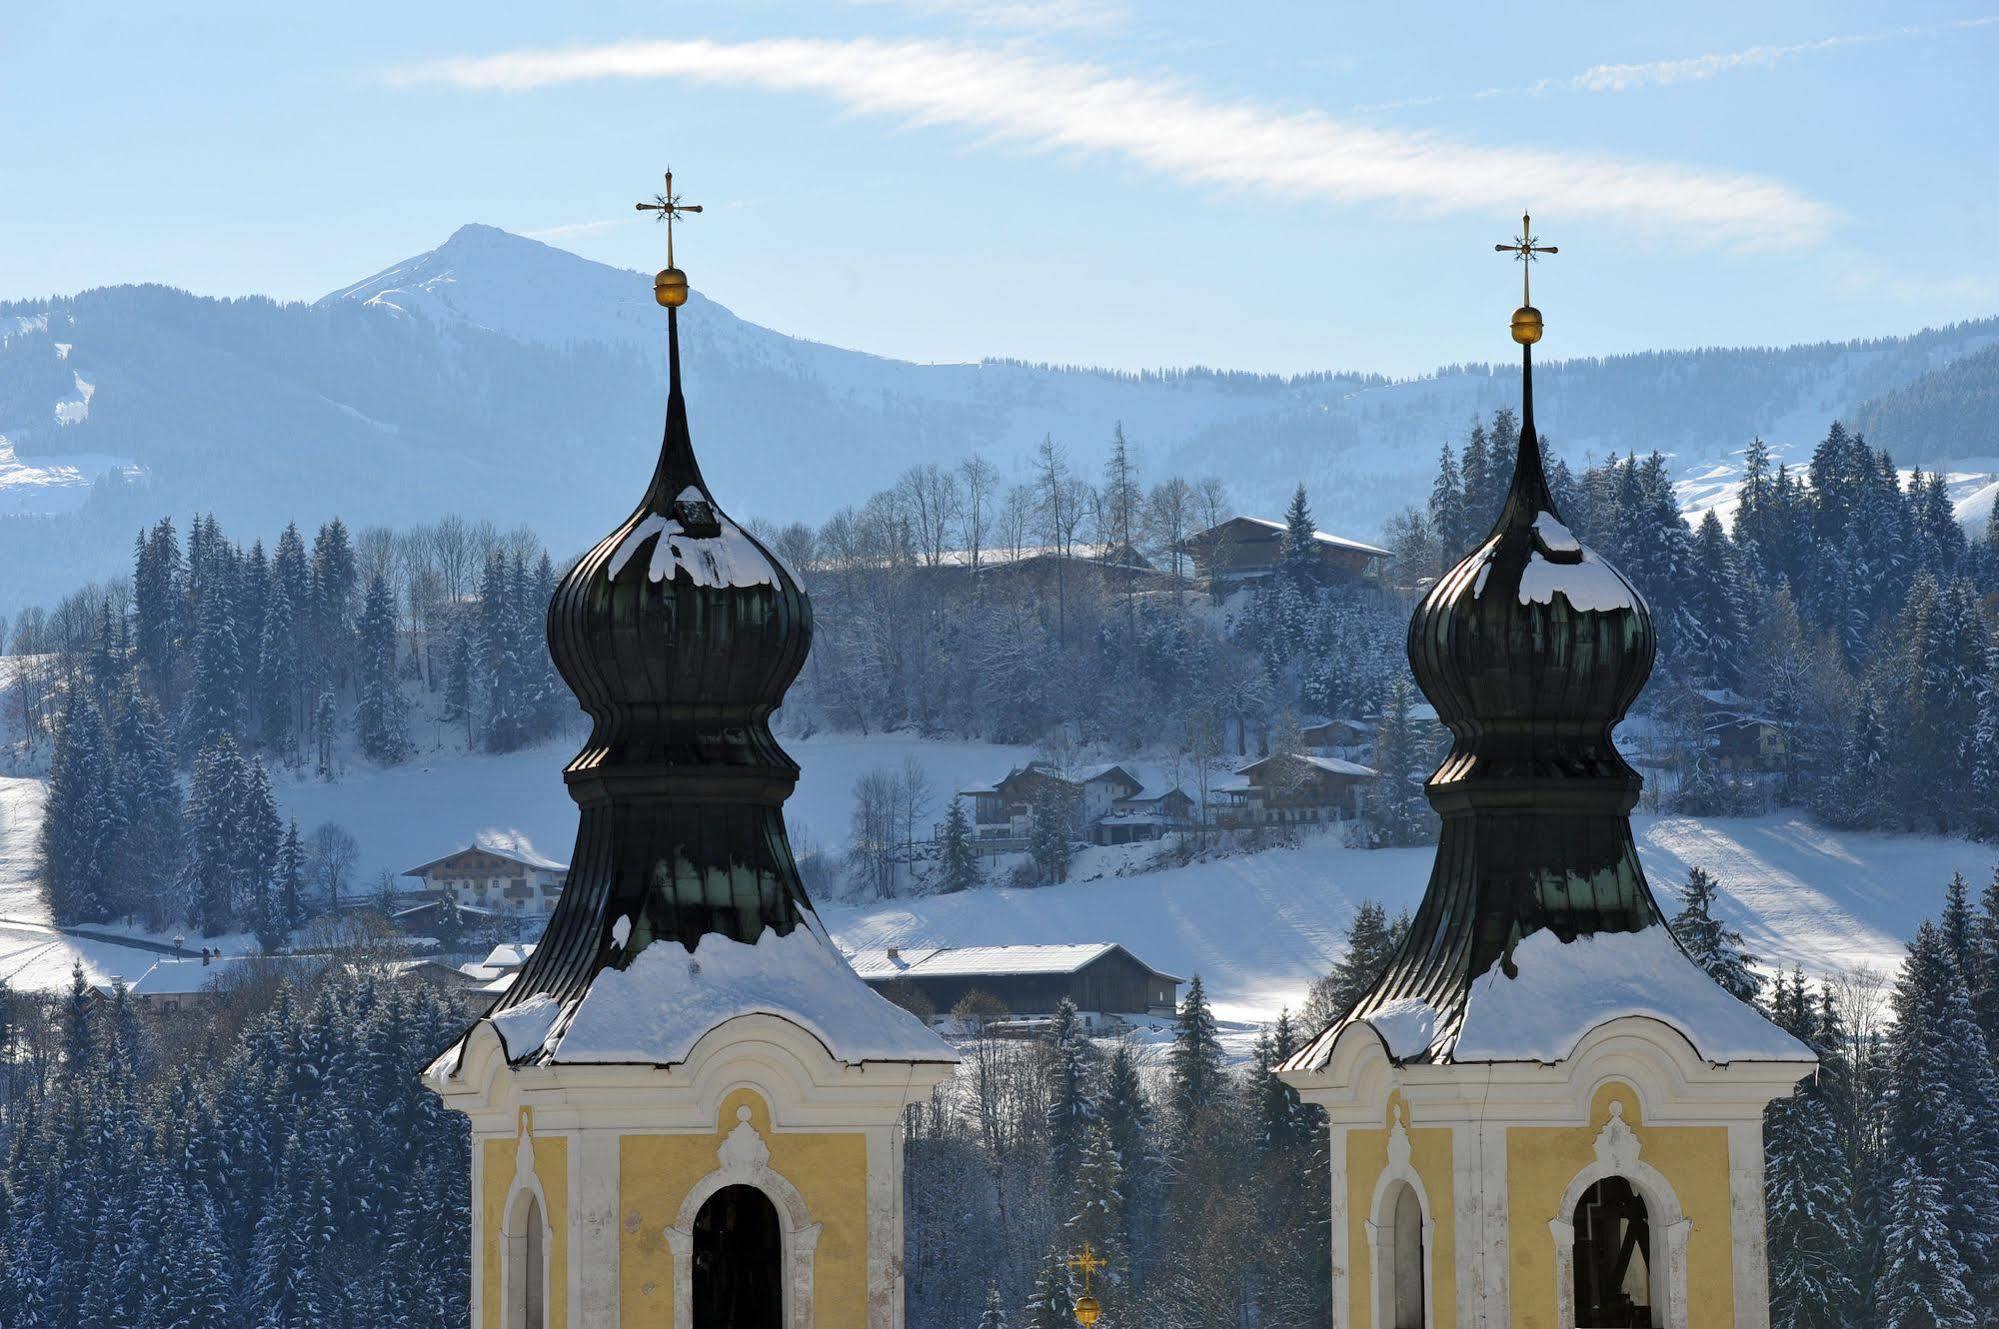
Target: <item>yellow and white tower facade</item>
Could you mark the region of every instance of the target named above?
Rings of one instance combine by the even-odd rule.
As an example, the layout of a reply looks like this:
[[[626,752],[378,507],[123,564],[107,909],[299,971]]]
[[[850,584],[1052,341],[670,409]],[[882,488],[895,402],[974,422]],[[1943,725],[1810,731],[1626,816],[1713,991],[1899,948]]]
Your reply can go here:
[[[1339,1329],[1758,1329],[1769,1325],[1761,1132],[1764,1108],[1814,1069],[1812,1052],[1711,979],[1674,940],[1639,866],[1628,818],[1641,784],[1610,738],[1651,671],[1655,642],[1650,612],[1632,584],[1564,527],[1544,474],[1533,414],[1531,356],[1543,319],[1528,299],[1511,321],[1523,354],[1523,410],[1512,485],[1491,534],[1427,592],[1409,626],[1410,664],[1454,742],[1425,789],[1443,824],[1433,874],[1406,938],[1370,991],[1286,1065],[1283,1078],[1330,1116],[1333,1323]],[[1524,221],[1512,252],[1528,263],[1542,252]]]
[[[592,722],[591,736],[564,774],[581,814],[571,877],[542,939],[510,990],[426,1071],[426,1083],[471,1122],[472,1326],[482,1329],[894,1329],[903,1325],[901,1127],[905,1109],[950,1075],[955,1054],[926,1026],[861,983],[824,933],[798,876],[781,813],[799,770],[773,739],[768,721],[804,662],[811,635],[811,603],[784,563],[720,509],[695,463],[681,387],[678,318],[690,291],[670,258],[654,285],[668,319],[668,404],[660,459],[639,505],[562,579],[547,616],[552,656]],[[653,207],[670,226],[689,211],[668,179]]]

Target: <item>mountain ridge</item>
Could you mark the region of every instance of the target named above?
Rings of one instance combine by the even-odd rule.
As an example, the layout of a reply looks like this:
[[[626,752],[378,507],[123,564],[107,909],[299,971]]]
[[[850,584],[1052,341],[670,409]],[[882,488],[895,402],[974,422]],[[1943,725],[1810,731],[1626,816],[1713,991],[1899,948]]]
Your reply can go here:
[[[214,510],[230,529],[270,539],[287,519],[405,525],[451,511],[535,526],[557,551],[580,550],[648,475],[663,405],[663,329],[646,278],[475,222],[440,244],[309,303],[199,297],[150,284],[0,305],[0,553],[17,572],[0,587],[0,613],[123,570],[133,529],[164,514]],[[1145,477],[1222,475],[1243,511],[1274,512],[1302,480],[1322,526],[1368,539],[1390,513],[1426,497],[1440,444],[1459,441],[1471,419],[1517,403],[1518,377],[1510,364],[1449,365],[1409,380],[1346,370],[1287,376],[1195,368],[1134,373],[996,359],[926,365],[796,338],[751,323],[697,290],[682,322],[692,425],[717,496],[740,517],[819,520],[890,485],[908,466],[984,453],[1011,482],[1028,479],[1035,445],[1052,436],[1086,477],[1097,475],[1115,423],[1136,443]],[[1537,364],[1537,407],[1553,449],[1571,459],[1659,448],[1709,485],[1756,433],[1796,456],[1839,415],[1999,343],[1999,318],[1907,335],[1795,347],[1635,353]]]

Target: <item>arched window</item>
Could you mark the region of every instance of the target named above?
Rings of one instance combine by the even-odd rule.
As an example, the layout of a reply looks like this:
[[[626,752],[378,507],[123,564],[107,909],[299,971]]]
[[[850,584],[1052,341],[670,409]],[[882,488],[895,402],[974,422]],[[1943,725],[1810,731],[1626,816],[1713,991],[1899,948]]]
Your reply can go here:
[[[1578,1329],[1656,1329],[1653,1301],[1651,1228],[1646,1204],[1626,1177],[1613,1175],[1596,1182],[1584,1192],[1573,1213],[1573,1263],[1575,1324]]]
[[[778,1212],[768,1197],[755,1186],[734,1183],[717,1190],[699,1209],[693,1228],[692,1329],[782,1329],[784,1278],[782,1240]]]
[[[546,1329],[546,1240],[542,1210],[537,1196],[524,1189],[516,1198],[505,1230],[507,1314],[504,1321],[506,1329]]]
[[[1413,1187],[1404,1182],[1397,1185],[1392,1214],[1393,1238],[1393,1329],[1426,1329],[1423,1236],[1423,1215],[1420,1201]]]

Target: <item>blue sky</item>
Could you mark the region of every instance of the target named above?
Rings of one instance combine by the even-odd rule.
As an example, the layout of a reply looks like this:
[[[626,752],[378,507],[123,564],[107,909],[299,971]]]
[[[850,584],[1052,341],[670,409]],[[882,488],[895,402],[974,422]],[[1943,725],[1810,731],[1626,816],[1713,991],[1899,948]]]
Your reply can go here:
[[[1283,371],[1346,367],[1400,373],[1503,355],[1518,273],[1491,250],[1532,206],[1541,236],[1564,251],[1536,269],[1550,355],[1866,336],[1999,312],[1999,0],[1980,5],[1729,4],[1725,5],[1147,4],[1134,0],[685,0],[647,4],[112,5],[77,1],[0,10],[0,299],[150,279],[209,293],[311,298],[439,243],[462,222],[484,221],[627,267],[658,267],[662,239],[630,210],[671,163],[686,196],[711,210],[685,227],[680,256],[697,286],[749,318],[798,335],[926,361],[1005,355],[1133,368],[1194,363]]]

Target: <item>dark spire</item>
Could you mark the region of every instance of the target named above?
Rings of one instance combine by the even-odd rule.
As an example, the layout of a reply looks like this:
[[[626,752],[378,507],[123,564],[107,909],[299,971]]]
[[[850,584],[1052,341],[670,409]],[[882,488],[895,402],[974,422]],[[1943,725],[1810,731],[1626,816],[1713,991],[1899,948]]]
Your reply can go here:
[[[602,968],[623,966],[650,944],[694,947],[708,933],[752,943],[767,929],[784,935],[811,919],[811,907],[790,849],[781,810],[799,771],[770,733],[769,720],[804,663],[812,634],[808,596],[777,556],[723,513],[703,478],[692,446],[682,386],[677,318],[688,291],[685,275],[671,265],[656,277],[655,296],[668,312],[668,400],[659,459],[639,505],[564,576],[548,608],[548,642],[555,664],[593,723],[589,739],[564,773],[582,813],[568,881],[541,943],[495,1011],[544,995],[572,1007]],[[657,206],[666,220],[697,209],[671,195],[671,176]]]
[[[1654,661],[1655,639],[1650,612],[1633,586],[1564,527],[1547,484],[1533,411],[1531,347],[1543,332],[1540,311],[1523,304],[1511,326],[1523,350],[1522,419],[1512,481],[1494,527],[1481,545],[1437,580],[1412,617],[1407,647],[1415,678],[1453,737],[1450,751],[1425,788],[1443,823],[1433,872],[1407,938],[1371,990],[1292,1064],[1322,1064],[1340,1028],[1402,998],[1422,999],[1440,1016],[1430,1056],[1448,1058],[1472,982],[1497,964],[1510,975],[1512,951],[1525,936],[1547,928],[1566,941],[1595,932],[1634,932],[1664,922],[1638,864],[1628,819],[1642,781],[1616,750],[1610,735],[1644,685]],[[1543,252],[1525,226],[1510,250],[1526,261]]]

